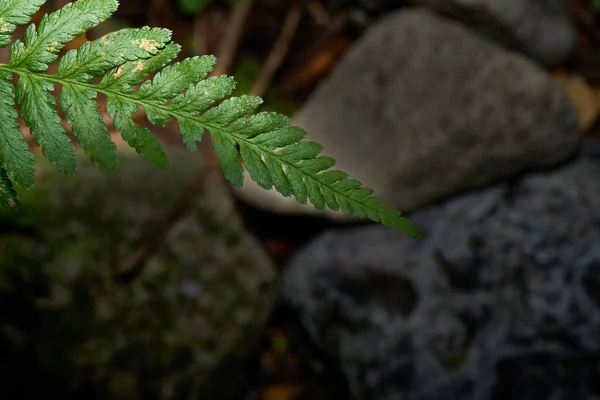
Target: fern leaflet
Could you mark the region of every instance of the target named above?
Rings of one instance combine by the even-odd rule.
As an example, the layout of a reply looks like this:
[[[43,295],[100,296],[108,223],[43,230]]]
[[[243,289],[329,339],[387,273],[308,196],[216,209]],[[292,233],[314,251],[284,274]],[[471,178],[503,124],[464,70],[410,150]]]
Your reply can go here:
[[[77,141],[96,166],[107,173],[117,168],[116,147],[98,110],[97,95],[101,94],[107,98],[107,113],[125,141],[147,160],[159,166],[166,166],[167,159],[161,144],[150,131],[134,122],[133,115],[142,107],[152,124],[160,126],[173,119],[177,121],[185,146],[195,152],[204,132],[208,131],[225,176],[234,185],[243,185],[242,159],[252,179],[266,190],[274,188],[285,196],[294,196],[299,203],[311,202],[319,211],[327,207],[394,227],[414,236],[416,232],[401,215],[387,206],[367,188],[341,171],[331,170],[336,161],[320,155],[322,148],[318,143],[304,141],[307,132],[291,125],[288,117],[272,112],[255,112],[263,100],[253,96],[230,97],[236,83],[231,76],[207,77],[217,61],[213,56],[197,56],[173,63],[181,47],[172,42],[170,31],[159,28],[124,29],[66,52],[59,60],[59,53],[69,41],[110,17],[118,7],[117,0],[78,0],[42,18],[38,26],[32,24],[27,27],[23,41],[17,40],[11,45],[9,62],[0,66],[0,203],[16,209],[18,201],[14,185],[28,190],[35,184],[34,161],[16,121],[15,103],[19,103],[20,113],[46,158],[65,175],[73,175],[77,169],[74,147],[66,133],[52,92],[60,85],[58,106],[63,111]],[[45,1],[41,0],[0,0],[0,48],[9,45],[16,26],[28,23]],[[49,64],[58,60],[57,73],[47,73]],[[15,75],[18,79],[16,85],[11,82]]]

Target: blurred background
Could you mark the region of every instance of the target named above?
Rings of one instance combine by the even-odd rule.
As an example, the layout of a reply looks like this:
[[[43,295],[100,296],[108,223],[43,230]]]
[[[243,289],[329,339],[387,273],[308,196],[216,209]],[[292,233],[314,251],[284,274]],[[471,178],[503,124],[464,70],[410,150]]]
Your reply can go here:
[[[55,397],[65,399],[421,400],[600,399],[600,13],[600,2],[590,0],[122,0],[114,17],[69,44],[65,51],[124,27],[158,26],[171,29],[182,50],[178,59],[206,54],[219,57],[213,75],[231,74],[239,82],[234,95],[251,94],[265,98],[261,111],[283,112],[338,161],[338,167],[376,191],[391,206],[404,212],[423,236],[416,241],[387,228],[330,211],[318,211],[255,185],[247,175],[243,188],[232,188],[223,178],[207,139],[195,154],[185,151],[175,122],[152,128],[166,148],[170,163],[166,170],[151,166],[124,144],[105,111],[101,110],[121,154],[118,173],[101,175],[82,153],[76,178],[61,177],[36,151],[39,183],[34,190],[21,193],[21,212],[0,211],[0,399]],[[36,22],[68,1],[50,0],[32,20]],[[8,47],[0,50],[2,63],[8,59]],[[141,112],[135,122],[150,126]],[[35,149],[26,125],[20,126]]]

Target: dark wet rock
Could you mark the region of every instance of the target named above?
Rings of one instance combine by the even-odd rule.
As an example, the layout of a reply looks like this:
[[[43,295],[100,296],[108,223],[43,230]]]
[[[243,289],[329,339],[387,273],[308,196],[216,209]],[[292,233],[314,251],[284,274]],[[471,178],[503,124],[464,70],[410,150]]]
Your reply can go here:
[[[552,172],[531,174],[511,185],[505,184],[459,196],[411,215],[410,220],[423,231],[423,238],[416,241],[381,226],[374,226],[327,232],[313,241],[290,264],[284,277],[284,297],[299,314],[304,326],[321,349],[337,359],[349,385],[359,398],[374,400],[408,399],[413,400],[600,399],[600,234],[600,156],[590,150],[580,160]]]
[[[56,397],[66,399],[226,399],[236,389],[241,367],[258,340],[274,302],[277,277],[273,265],[259,244],[244,230],[226,190],[208,187],[195,198],[189,208],[173,225],[133,277],[118,277],[119,268],[141,243],[156,232],[158,226],[201,168],[201,156],[173,150],[170,155],[171,167],[165,170],[151,166],[131,151],[123,151],[118,174],[105,176],[87,162],[80,166],[76,179],[67,179],[44,167],[41,181],[35,190],[22,194],[22,209],[20,214],[0,213],[0,256],[0,378],[0,392],[11,398]]]

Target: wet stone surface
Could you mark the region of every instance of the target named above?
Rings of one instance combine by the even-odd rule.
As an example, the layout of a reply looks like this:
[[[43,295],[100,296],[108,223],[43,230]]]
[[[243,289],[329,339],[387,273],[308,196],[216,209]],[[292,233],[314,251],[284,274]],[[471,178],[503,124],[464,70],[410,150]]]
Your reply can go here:
[[[458,399],[596,399],[600,397],[600,222],[600,158],[591,150],[586,156],[555,171],[527,175],[514,184],[505,184],[459,196],[411,215],[410,220],[422,230],[424,238],[415,241],[380,226],[374,226],[327,232],[314,240],[290,264],[284,277],[284,295],[287,303],[298,312],[305,328],[323,351],[335,358],[355,394],[365,399]]]

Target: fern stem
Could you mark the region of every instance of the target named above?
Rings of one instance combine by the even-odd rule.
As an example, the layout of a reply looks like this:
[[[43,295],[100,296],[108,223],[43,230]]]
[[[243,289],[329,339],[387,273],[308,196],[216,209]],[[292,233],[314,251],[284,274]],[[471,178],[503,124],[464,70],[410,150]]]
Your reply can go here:
[[[192,120],[211,133],[216,132],[233,137],[236,142],[259,148],[262,152],[267,153],[274,157],[283,165],[288,169],[293,169],[302,175],[319,185],[325,184],[316,178],[318,175],[313,176],[300,168],[295,164],[288,161],[280,157],[277,153],[251,142],[242,136],[236,135],[220,126],[202,121],[201,114],[195,118],[188,115],[168,108],[164,105],[156,104],[145,101],[135,96],[98,87],[89,83],[85,83],[68,79],[58,78],[55,76],[41,73],[37,73],[27,70],[15,67],[11,67],[6,64],[0,64],[0,71],[5,71],[22,76],[34,76],[39,79],[62,85],[62,86],[69,85],[87,89],[100,93],[106,96],[112,96],[124,98],[144,108],[151,107],[163,110],[170,115],[182,119]],[[325,185],[330,190],[342,198],[346,199],[351,203],[355,203],[358,201],[347,194],[329,185]],[[381,210],[377,207],[364,202],[357,202],[365,208],[375,212],[381,218],[385,217]]]

